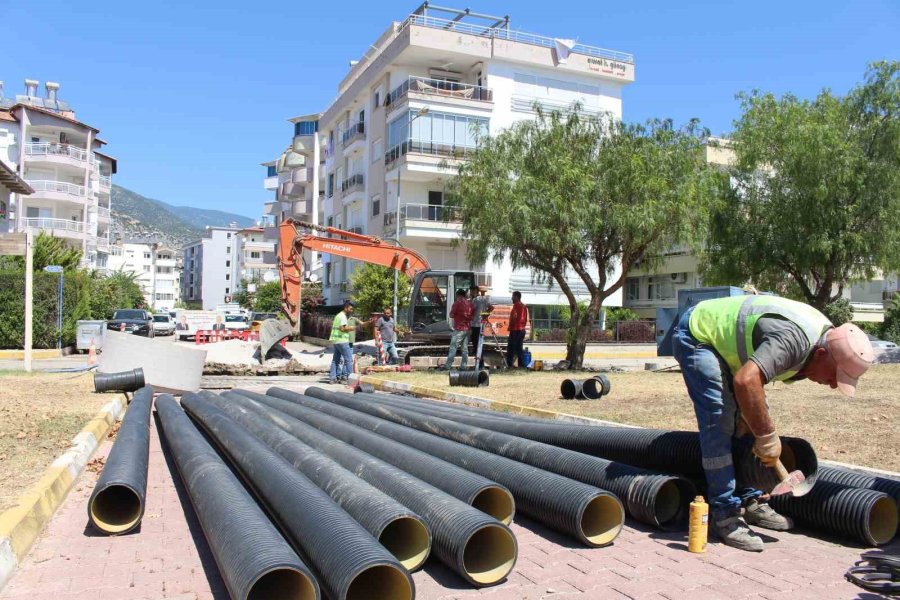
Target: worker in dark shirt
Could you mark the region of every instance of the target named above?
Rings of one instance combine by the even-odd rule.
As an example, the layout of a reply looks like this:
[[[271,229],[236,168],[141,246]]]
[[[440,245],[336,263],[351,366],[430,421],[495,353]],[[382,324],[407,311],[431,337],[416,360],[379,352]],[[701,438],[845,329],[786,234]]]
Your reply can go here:
[[[763,540],[750,529],[750,525],[776,530],[788,530],[793,526],[790,519],[775,512],[766,502],[767,498],[759,489],[737,489],[732,452],[732,439],[753,445],[753,453],[766,465],[773,466],[781,457],[781,443],[767,406],[764,385],[773,381],[792,382],[803,378],[838,389],[845,395],[853,396],[859,378],[874,361],[874,352],[866,335],[851,323],[836,328],[821,312],[803,303],[771,296],[749,295],[703,301],[684,312],[674,330],[673,349],[694,406],[698,423],[703,467],[706,476],[711,513],[710,529],[727,545],[749,551],[763,551]]]
[[[388,359],[388,364],[392,365],[397,364],[399,358],[396,345],[395,326],[391,307],[385,307],[383,314],[374,322],[375,328],[380,332],[383,350]],[[381,356],[379,355],[377,360],[381,361]]]

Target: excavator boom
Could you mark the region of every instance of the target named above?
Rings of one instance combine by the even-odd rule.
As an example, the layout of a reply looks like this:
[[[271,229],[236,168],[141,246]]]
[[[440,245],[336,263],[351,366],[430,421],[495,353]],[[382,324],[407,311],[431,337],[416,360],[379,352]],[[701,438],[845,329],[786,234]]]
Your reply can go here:
[[[281,282],[282,310],[296,331],[300,331],[301,289],[304,273],[302,255],[304,249],[333,255],[392,268],[413,278],[420,272],[430,270],[430,266],[426,259],[413,250],[386,242],[380,238],[329,227],[323,227],[287,219],[279,226],[278,267]],[[325,235],[313,235],[312,230]]]

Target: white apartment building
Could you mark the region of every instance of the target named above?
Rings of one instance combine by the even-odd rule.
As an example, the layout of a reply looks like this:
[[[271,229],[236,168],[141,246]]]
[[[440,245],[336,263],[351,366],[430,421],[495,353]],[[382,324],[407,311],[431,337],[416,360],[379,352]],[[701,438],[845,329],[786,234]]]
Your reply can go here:
[[[188,305],[199,304],[205,310],[212,310],[219,304],[230,302],[232,294],[239,289],[241,278],[241,257],[243,250],[240,229],[236,227],[207,227],[204,237],[186,245],[182,249],[181,299]]]
[[[174,309],[176,303],[180,301],[180,274],[177,262],[177,253],[174,249],[153,241],[129,240],[121,244],[112,244],[108,265],[110,271],[120,270],[134,274],[145,298],[145,305],[154,311],[169,311]]]
[[[239,267],[239,283],[244,282],[260,283],[272,281],[278,278],[275,253],[275,241],[266,239],[264,227],[243,228],[239,233],[241,251],[238,255]]]
[[[705,287],[699,271],[699,260],[689,247],[677,247],[671,249],[665,254],[661,263],[651,271],[639,263],[628,270],[624,291],[624,306],[632,309],[644,318],[656,318],[656,308],[674,308],[678,306],[678,290]],[[854,310],[854,320],[880,322],[884,320],[884,305],[890,302],[896,294],[900,293],[900,285],[897,274],[886,274],[869,281],[856,282],[844,289],[844,297],[849,300]],[[715,144],[706,146],[706,159],[709,164],[725,166],[732,164],[734,154],[728,144],[728,139],[715,139]],[[737,281],[731,285],[742,286],[744,282]]]
[[[63,239],[83,252],[83,266],[100,270],[107,268],[109,254],[110,206],[111,177],[117,171],[117,160],[101,151],[106,142],[99,138],[99,130],[76,119],[75,113],[67,103],[58,99],[59,84],[46,82],[44,98],[38,95],[39,82],[26,79],[24,94],[6,98],[0,81],[0,161],[28,184],[34,192],[28,196],[15,191],[6,198],[0,198],[0,231],[45,231]]]
[[[460,226],[444,207],[444,187],[454,170],[440,168],[442,160],[457,166],[474,147],[476,127],[493,134],[519,120],[534,118],[536,101],[548,109],[566,110],[579,101],[586,111],[622,118],[622,89],[634,80],[634,58],[629,54],[513,30],[508,18],[477,14],[470,11],[431,7],[427,1],[403,21],[392,23],[339,83],[337,98],[322,112],[291,119],[295,126],[292,146],[276,161],[262,164],[268,169],[264,187],[277,193],[265,210],[277,223],[287,216],[392,239],[398,236],[401,244],[423,253],[433,268],[477,271],[481,282],[490,286],[492,295],[505,296],[518,289],[532,307],[567,305],[561,291],[536,282],[530,270],[513,270],[507,261],[473,266],[466,261],[464,243],[459,243]],[[335,304],[347,295],[347,279],[354,266],[346,260],[308,257],[309,271],[321,275],[327,303]],[[579,296],[588,297],[587,289],[576,276],[572,281]],[[607,305],[621,306],[621,292],[608,299]]]

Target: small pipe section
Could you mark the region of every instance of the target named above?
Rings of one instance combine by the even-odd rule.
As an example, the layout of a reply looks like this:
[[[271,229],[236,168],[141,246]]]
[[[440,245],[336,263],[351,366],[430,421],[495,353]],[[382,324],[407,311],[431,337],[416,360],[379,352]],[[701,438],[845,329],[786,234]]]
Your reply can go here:
[[[374,393],[376,388],[370,383],[362,382],[357,384],[353,389],[354,393]]]
[[[172,396],[165,393],[156,399],[156,410],[168,448],[174,460],[230,596],[233,600],[320,600],[319,583],[310,570],[298,557],[230,469],[194,426]]]
[[[486,370],[479,370],[451,370],[449,373],[449,386],[486,387],[489,385],[489,372]]]
[[[384,461],[374,457],[309,425],[240,393],[240,399],[228,400],[263,417],[270,423],[330,457],[368,483],[392,497],[422,517],[432,532],[434,555],[467,582],[477,586],[493,585],[502,581],[514,567],[517,556],[517,543],[509,528],[486,514],[431,485]]]
[[[109,535],[117,535],[127,533],[138,527],[144,514],[149,454],[149,432],[151,408],[153,401],[153,389],[149,386],[138,389],[127,410],[99,480],[95,486],[88,503],[88,516],[91,523],[96,529]]]
[[[820,466],[818,472],[819,481],[825,481],[844,485],[855,488],[878,491],[888,495],[900,506],[900,479],[865,473],[843,468],[827,466]]]
[[[561,396],[565,399],[575,399],[581,397],[582,393],[583,380],[569,379],[564,379],[561,385],[560,390]]]
[[[95,373],[94,378],[95,392],[99,393],[111,391],[132,392],[144,387],[145,383],[144,374],[142,368],[136,368],[132,370],[114,373]]]

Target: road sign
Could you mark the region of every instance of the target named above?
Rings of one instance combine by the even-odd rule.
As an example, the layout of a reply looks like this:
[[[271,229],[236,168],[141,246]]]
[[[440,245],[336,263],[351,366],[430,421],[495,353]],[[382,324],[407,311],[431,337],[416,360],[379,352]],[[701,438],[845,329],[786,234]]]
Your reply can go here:
[[[12,255],[25,256],[26,252],[26,234],[24,233],[0,233],[0,255]]]
[[[64,270],[62,266],[56,265],[49,265],[44,267],[44,271],[51,273],[60,273]]]

